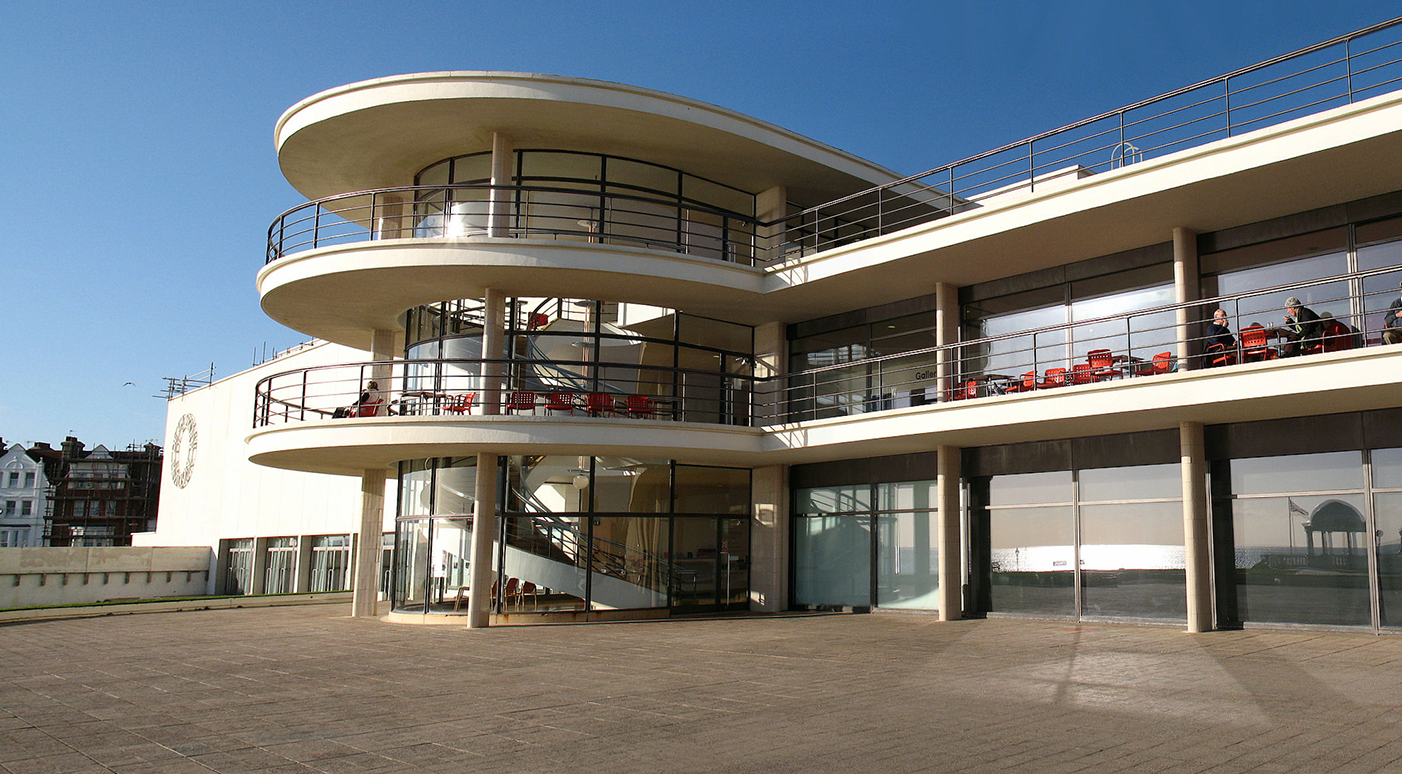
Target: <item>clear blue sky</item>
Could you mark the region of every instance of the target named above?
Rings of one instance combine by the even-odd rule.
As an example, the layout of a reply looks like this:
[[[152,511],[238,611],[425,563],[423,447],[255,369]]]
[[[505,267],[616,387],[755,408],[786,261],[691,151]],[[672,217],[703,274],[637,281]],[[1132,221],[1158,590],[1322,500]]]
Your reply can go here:
[[[115,447],[164,436],[163,377],[196,373],[214,363],[221,377],[245,369],[261,351],[285,348],[306,338],[263,317],[253,285],[268,224],[279,212],[302,201],[279,175],[272,140],[274,121],[293,102],[327,88],[374,77],[418,71],[484,69],[540,72],[624,82],[704,100],[763,119],[903,172],[913,173],[1402,14],[1397,2],[935,2],[530,2],[140,2],[0,3],[0,301],[6,318],[0,436],[9,442],[61,441],[66,434]]]

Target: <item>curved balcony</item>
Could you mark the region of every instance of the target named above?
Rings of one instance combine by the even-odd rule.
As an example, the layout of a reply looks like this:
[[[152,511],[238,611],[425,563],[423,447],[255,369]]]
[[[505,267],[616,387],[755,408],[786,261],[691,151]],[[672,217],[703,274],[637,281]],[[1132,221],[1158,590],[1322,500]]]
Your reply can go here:
[[[266,260],[269,264],[289,254],[320,248],[386,240],[413,239],[457,240],[478,237],[539,239],[638,247],[751,266],[761,262],[764,251],[756,232],[760,223],[753,218],[678,197],[669,198],[617,191],[606,192],[583,190],[577,187],[459,184],[447,186],[414,186],[358,191],[312,201],[284,212],[269,227]]]
[[[384,417],[442,417],[453,420],[488,415],[531,417],[564,416],[618,420],[653,420],[749,427],[752,414],[753,376],[719,372],[597,361],[450,359],[428,359],[370,362],[315,367],[284,372],[264,378],[255,386],[254,429],[300,423]]]

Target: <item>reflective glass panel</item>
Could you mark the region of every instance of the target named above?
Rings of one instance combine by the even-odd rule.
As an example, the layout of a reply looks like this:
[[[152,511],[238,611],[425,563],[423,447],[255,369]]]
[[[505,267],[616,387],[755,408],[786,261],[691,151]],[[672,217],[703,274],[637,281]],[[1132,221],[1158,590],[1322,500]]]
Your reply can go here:
[[[991,611],[1010,612],[1075,616],[1074,562],[1074,530],[1071,508],[1066,506],[990,509]]]
[[[503,601],[503,608],[509,611],[567,611],[584,610],[587,572],[585,565],[587,555],[585,534],[581,529],[581,517],[574,515],[534,514],[504,517],[507,549],[504,561],[506,576],[517,581]],[[617,599],[606,592],[606,598]]]
[[[1093,469],[1083,469],[1078,472],[1079,498],[1082,503],[1090,502],[1171,498],[1181,498],[1182,489],[1181,470],[1179,464],[1169,464]]]
[[[869,516],[823,516],[794,519],[794,566],[795,604],[806,605],[866,606],[871,604],[871,540]]]
[[[670,466],[667,460],[643,460],[619,457],[598,457],[596,461],[594,476],[594,511],[600,513],[667,513],[669,508]]]
[[[423,610],[429,558],[429,534],[430,522],[427,518],[409,521],[399,521],[396,545],[397,566],[395,573],[395,608]]]
[[[1402,492],[1375,493],[1373,500],[1376,531],[1378,572],[1380,625],[1387,627],[1402,627]]]
[[[676,465],[676,487],[675,512],[744,515],[750,512],[750,469],[741,469]]]
[[[1081,544],[1082,615],[1181,619],[1186,617],[1185,558],[1183,544],[1183,514],[1181,502],[1080,505]]]
[[[471,519],[466,518],[452,519],[435,519],[432,540],[429,609],[433,612],[465,612],[470,581],[470,564],[472,542]]]
[[[938,523],[935,509],[936,495],[934,480],[877,485],[881,510],[877,514],[878,545],[877,566],[877,602],[881,607],[938,610]]]
[[[665,517],[624,516],[593,518],[592,585],[592,608],[597,609],[652,608],[668,606],[668,586],[673,576],[673,564],[667,560],[669,542],[668,521]]]
[[[720,561],[716,519],[692,517],[678,517],[673,519],[673,551],[672,564],[674,569],[675,585],[672,604],[681,607],[716,605],[718,601],[719,584],[723,579],[719,572]]]
[[[1231,492],[1236,495],[1319,491],[1362,490],[1363,480],[1361,453],[1356,450],[1326,453],[1243,459],[1235,459],[1230,462],[1231,474]]]
[[[1241,621],[1364,626],[1371,624],[1367,558],[1367,535],[1361,494],[1328,497],[1314,495],[1244,498],[1219,503],[1218,508],[1230,510],[1234,531],[1238,613]]]

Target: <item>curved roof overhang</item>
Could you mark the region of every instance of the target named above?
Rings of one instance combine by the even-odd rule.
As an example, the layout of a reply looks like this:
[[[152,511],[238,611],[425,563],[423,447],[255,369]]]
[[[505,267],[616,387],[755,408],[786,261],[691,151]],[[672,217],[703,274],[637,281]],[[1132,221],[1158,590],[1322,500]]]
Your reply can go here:
[[[410,184],[416,171],[446,157],[491,149],[494,132],[510,136],[515,147],[587,151],[635,158],[666,165],[755,193],[777,185],[787,186],[790,201],[816,204],[899,178],[898,174],[860,158],[748,116],[696,100],[617,83],[537,74],[484,71],[448,71],[388,77],[360,82],[322,92],[293,105],[279,120],[274,134],[281,167],[287,180],[310,200],[345,192]]]

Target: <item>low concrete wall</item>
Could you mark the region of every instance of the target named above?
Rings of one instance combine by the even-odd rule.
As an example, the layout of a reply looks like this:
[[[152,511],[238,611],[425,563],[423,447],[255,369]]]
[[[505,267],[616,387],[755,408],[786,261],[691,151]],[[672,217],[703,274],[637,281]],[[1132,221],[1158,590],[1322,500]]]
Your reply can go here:
[[[207,593],[212,554],[208,547],[40,547],[40,548],[0,548],[0,609],[52,605],[77,604],[126,599],[201,596]]]
[[[176,601],[139,602],[75,607],[40,608],[0,611],[0,625],[40,621],[125,615],[203,610],[215,610],[303,605],[350,605],[352,592],[321,592],[319,593],[257,596],[217,597]]]

